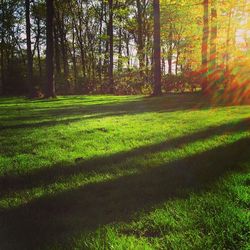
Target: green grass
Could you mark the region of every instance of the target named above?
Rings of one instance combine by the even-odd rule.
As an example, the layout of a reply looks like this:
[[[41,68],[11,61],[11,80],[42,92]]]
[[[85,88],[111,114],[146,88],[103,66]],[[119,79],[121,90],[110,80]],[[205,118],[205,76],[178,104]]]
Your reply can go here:
[[[148,98],[140,96],[80,96],[60,97],[50,100],[27,100],[23,98],[0,98],[0,249],[163,249],[250,249],[249,207],[250,203],[250,106],[209,106],[200,95],[185,95],[169,95],[157,98]]]

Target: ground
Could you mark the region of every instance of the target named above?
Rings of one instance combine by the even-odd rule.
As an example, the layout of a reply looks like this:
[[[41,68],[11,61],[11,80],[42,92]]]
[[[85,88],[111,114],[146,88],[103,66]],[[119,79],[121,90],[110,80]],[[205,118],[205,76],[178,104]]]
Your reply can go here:
[[[160,97],[126,96],[121,97],[109,96],[80,96],[60,97],[49,100],[28,100],[24,98],[0,98],[0,249],[165,249],[250,249],[249,233],[250,177],[250,106],[210,106],[199,94],[186,94],[184,95],[168,95]]]

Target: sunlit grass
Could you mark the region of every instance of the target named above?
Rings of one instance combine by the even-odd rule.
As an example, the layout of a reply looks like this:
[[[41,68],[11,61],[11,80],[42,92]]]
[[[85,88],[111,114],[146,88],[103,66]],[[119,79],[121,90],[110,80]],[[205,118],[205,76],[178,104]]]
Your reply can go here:
[[[1,189],[0,206],[2,226],[0,230],[1,249],[14,249],[17,245],[21,249],[37,246],[44,248],[91,249],[234,249],[237,245],[247,248],[248,239],[247,232],[249,228],[246,221],[248,214],[246,209],[249,204],[249,192],[247,188],[249,184],[249,150],[248,143],[250,106],[219,106],[211,108],[199,95],[169,95],[161,98],[147,98],[140,96],[115,97],[111,96],[83,96],[59,97],[54,100],[38,100],[32,101],[19,98],[2,98],[0,103],[1,127],[0,185]],[[241,172],[231,172],[226,174],[230,168]]]

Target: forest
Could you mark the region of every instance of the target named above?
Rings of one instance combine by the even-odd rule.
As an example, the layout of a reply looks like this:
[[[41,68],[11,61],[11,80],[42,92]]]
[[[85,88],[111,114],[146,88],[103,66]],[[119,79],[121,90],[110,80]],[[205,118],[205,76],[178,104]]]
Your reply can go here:
[[[1,90],[3,94],[27,95],[31,97],[52,96],[59,94],[114,94],[118,95],[143,94],[156,94],[170,92],[193,92],[201,90],[208,93],[220,90],[228,96],[233,92],[239,100],[249,94],[248,79],[250,27],[249,8],[249,2],[245,0],[236,1],[210,0],[201,2],[196,0],[188,1],[173,1],[167,0],[154,2],[147,0],[141,1],[137,0],[55,1],[30,0],[25,1],[13,0],[6,1],[1,0]]]
[[[154,250],[175,250],[250,249],[250,225],[249,221],[250,191],[250,0],[7,0],[0,0],[0,250]]]

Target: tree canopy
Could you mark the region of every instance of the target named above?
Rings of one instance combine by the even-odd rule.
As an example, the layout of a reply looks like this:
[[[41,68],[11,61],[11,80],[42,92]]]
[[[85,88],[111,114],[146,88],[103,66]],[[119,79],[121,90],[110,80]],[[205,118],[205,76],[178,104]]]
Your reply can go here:
[[[163,92],[174,91],[180,92],[187,91],[202,90],[209,93],[219,89],[230,91],[248,83],[250,27],[250,4],[248,0],[206,0],[202,2],[197,0],[183,0],[179,1],[167,0],[155,1],[145,0],[141,1],[133,0],[97,0],[93,1],[79,0],[75,1],[55,0],[51,1],[39,0],[30,1],[10,0],[1,0],[0,26],[1,30],[1,92],[5,94],[24,94],[29,92],[33,95],[42,94],[48,95],[48,83],[52,92],[61,93],[83,93],[148,94],[153,93],[158,80],[160,88]],[[154,5],[159,1],[160,11],[160,29],[157,33],[157,10]],[[153,69],[158,67],[161,78],[156,77],[157,71]],[[245,92],[249,91],[248,87],[244,87]]]

